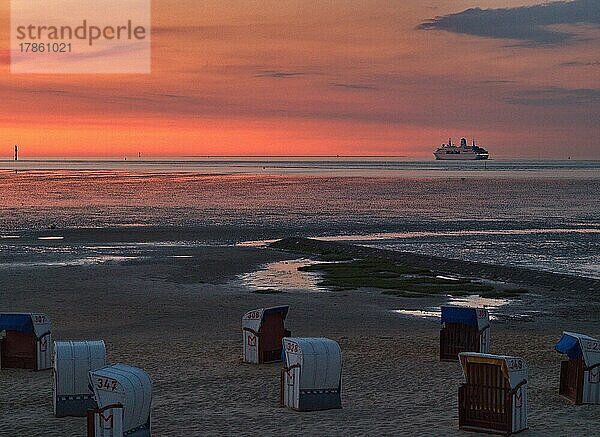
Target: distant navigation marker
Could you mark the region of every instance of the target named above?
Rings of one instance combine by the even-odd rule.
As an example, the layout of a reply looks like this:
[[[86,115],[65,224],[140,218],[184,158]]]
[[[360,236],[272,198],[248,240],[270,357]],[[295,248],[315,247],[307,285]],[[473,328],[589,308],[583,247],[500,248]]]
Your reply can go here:
[[[18,145],[15,145],[14,148],[14,160],[17,161],[18,161]]]

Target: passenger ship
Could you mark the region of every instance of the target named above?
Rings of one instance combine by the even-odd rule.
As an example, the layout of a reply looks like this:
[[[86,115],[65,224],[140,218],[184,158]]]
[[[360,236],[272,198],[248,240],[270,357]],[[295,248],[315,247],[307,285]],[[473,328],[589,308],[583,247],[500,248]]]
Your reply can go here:
[[[461,138],[460,146],[452,144],[452,140],[450,138],[448,144],[444,144],[435,151],[434,155],[437,160],[484,160],[489,158],[489,152],[483,148],[476,145],[474,139],[471,146],[468,145],[466,138]]]

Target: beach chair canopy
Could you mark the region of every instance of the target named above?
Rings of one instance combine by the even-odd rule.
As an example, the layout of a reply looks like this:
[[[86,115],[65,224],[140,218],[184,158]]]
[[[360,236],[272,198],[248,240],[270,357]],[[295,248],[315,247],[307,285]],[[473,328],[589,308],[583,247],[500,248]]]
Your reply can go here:
[[[447,323],[462,324],[477,327],[480,331],[490,326],[489,313],[487,309],[456,306],[441,306],[441,323]]]
[[[299,365],[301,369],[300,389],[305,390],[309,390],[338,389],[340,384],[342,364],[342,359],[340,346],[333,340],[325,338],[311,338],[287,337],[283,339],[283,346],[284,362],[288,368],[295,365]]]
[[[34,332],[37,339],[50,331],[50,319],[45,314],[37,313],[0,313],[0,331],[13,331],[25,333],[29,333]]]
[[[283,319],[285,319],[289,310],[289,306],[280,306],[278,307],[262,308],[250,311],[245,314],[242,319],[242,328],[246,328],[250,329],[255,332],[259,332],[263,319],[268,315],[274,313],[278,313],[278,312],[283,314]]]
[[[490,313],[484,308],[473,308],[448,305],[442,307],[442,323],[456,323],[464,325],[475,326],[481,331],[490,326]]]
[[[463,371],[464,376],[467,383],[469,382],[469,366],[472,364],[488,364],[495,365],[500,367],[504,376],[509,382],[511,388],[515,388],[519,384],[527,379],[528,367],[526,361],[522,358],[518,357],[476,353],[467,352],[459,353],[459,358]]]
[[[571,359],[579,359],[583,358],[584,362],[587,367],[591,367],[600,364],[600,341],[586,335],[569,332],[563,332],[562,336],[555,346],[556,351],[567,355]]]
[[[62,394],[77,395],[89,392],[89,371],[106,366],[106,349],[104,341],[99,341],[56,341],[54,344],[54,350],[55,358],[54,363],[56,382],[56,389],[58,394]]]
[[[100,409],[110,405],[119,404],[123,405],[123,428],[127,431],[146,424],[149,420],[152,398],[152,383],[149,376],[144,370],[122,364],[115,364],[89,372],[89,379],[92,386],[97,404]]]

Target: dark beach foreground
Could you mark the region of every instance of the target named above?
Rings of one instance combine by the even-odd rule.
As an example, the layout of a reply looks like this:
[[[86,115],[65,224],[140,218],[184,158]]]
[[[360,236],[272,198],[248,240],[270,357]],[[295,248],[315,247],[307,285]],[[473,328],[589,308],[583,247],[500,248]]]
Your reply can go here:
[[[155,435],[166,436],[235,434],[239,435],[264,434],[343,435],[352,434],[458,435],[457,393],[462,377],[459,364],[438,361],[439,324],[438,320],[398,315],[394,310],[427,308],[445,301],[444,295],[410,298],[386,295],[374,289],[321,292],[298,291],[269,295],[253,294],[238,277],[271,262],[292,259],[308,255],[266,248],[207,246],[174,247],[166,246],[135,259],[66,266],[17,266],[4,269],[0,275],[2,311],[43,311],[52,318],[54,339],[105,339],[110,362],[123,362],[146,369],[154,381],[152,420]],[[600,288],[595,280],[391,252],[296,239],[306,252],[311,244],[315,252],[324,248],[360,256],[375,256],[447,273],[471,275],[510,282],[529,290],[505,308],[492,325],[492,352],[522,356],[529,362],[529,430],[524,435],[591,435],[597,432],[598,406],[574,406],[557,394],[561,356],[552,349],[562,330],[580,331],[599,338],[600,334]],[[248,309],[289,303],[288,326],[296,336],[327,336],[339,342],[343,352],[343,409],[302,414],[278,408],[279,364],[257,366],[241,364],[241,317]],[[0,374],[0,436],[73,436],[85,434],[85,420],[78,418],[57,419],[52,416],[51,372],[4,370]]]

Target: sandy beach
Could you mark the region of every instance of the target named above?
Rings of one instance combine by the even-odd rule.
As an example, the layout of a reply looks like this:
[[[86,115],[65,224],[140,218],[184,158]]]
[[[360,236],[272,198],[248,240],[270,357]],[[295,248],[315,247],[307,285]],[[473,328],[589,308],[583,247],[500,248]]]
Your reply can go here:
[[[52,318],[54,339],[105,339],[110,362],[122,362],[144,368],[153,379],[152,428],[156,436],[284,434],[323,435],[361,434],[396,435],[458,435],[457,392],[462,376],[459,364],[438,362],[439,320],[401,315],[393,311],[400,309],[424,309],[444,302],[444,297],[408,298],[382,295],[380,290],[313,292],[300,290],[271,295],[254,294],[240,279],[240,275],[260,269],[270,262],[297,259],[300,255],[265,248],[204,246],[185,249],[187,258],[176,258],[182,250],[167,247],[140,259],[86,265],[11,268],[0,275],[3,311],[43,311]],[[598,406],[574,406],[557,394],[561,356],[552,349],[562,330],[580,331],[598,337],[600,333],[600,304],[598,296],[574,280],[571,294],[541,286],[501,310],[492,326],[492,352],[522,356],[529,362],[529,430],[523,435],[590,435],[596,432]],[[343,410],[300,413],[278,407],[279,363],[259,366],[242,364],[240,317],[249,309],[289,303],[288,326],[296,336],[326,336],[339,341],[343,352]],[[53,418],[51,372],[4,370],[0,374],[0,436],[76,436],[85,434],[84,418]],[[430,267],[444,269],[442,262]],[[505,267],[502,276],[511,272]]]

